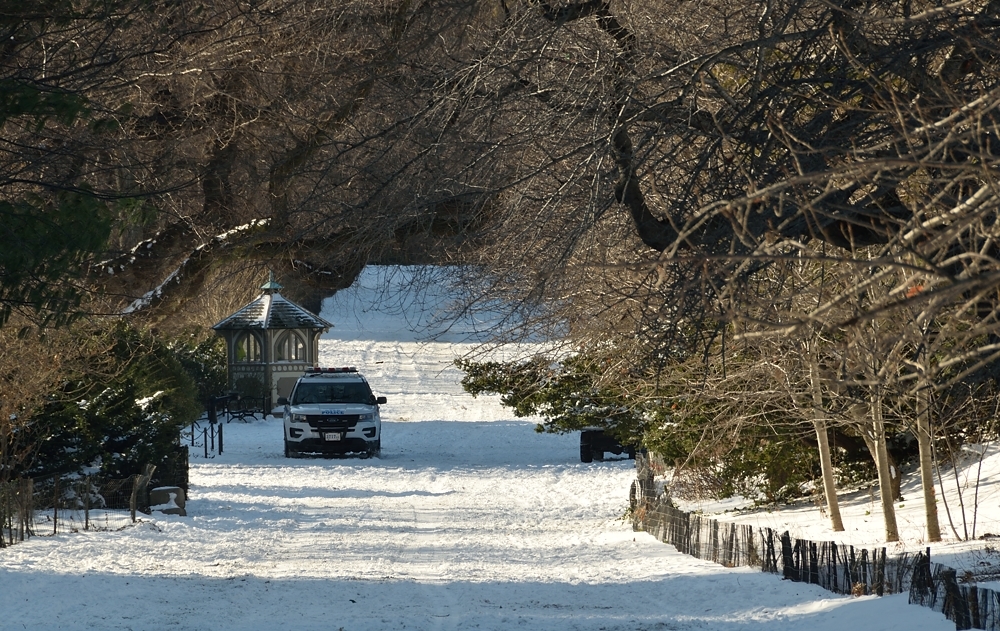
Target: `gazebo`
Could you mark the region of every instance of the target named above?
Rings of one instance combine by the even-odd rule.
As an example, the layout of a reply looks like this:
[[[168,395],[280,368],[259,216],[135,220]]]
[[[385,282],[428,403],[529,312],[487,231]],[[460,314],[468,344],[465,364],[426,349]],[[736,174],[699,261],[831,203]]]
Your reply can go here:
[[[318,365],[318,342],[321,335],[334,325],[278,294],[282,286],[275,282],[273,276],[261,288],[262,294],[253,301],[213,326],[217,334],[225,338],[227,346],[229,389],[244,398],[260,400],[260,409],[267,411],[278,398],[288,396],[295,382],[305,371]]]

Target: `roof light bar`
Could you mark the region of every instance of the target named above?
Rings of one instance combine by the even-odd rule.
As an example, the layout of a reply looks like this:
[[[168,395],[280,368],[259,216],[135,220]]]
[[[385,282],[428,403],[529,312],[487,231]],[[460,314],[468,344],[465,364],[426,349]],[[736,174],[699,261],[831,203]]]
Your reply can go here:
[[[330,367],[324,368],[318,367],[314,367],[306,371],[307,374],[336,373],[355,373],[359,371],[356,367]]]

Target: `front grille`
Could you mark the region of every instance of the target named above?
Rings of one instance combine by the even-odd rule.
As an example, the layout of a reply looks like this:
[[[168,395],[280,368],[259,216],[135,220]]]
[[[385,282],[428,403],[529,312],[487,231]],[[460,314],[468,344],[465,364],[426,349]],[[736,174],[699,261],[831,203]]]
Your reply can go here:
[[[346,429],[353,429],[360,419],[360,415],[308,415],[306,419],[310,427],[314,428],[335,429],[333,428]]]

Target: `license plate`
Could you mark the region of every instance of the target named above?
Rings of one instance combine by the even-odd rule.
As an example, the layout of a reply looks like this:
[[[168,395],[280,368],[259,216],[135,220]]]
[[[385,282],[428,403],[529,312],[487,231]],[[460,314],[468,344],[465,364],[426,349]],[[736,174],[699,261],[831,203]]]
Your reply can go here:
[[[327,432],[323,434],[326,441],[342,441],[342,434],[339,432]]]

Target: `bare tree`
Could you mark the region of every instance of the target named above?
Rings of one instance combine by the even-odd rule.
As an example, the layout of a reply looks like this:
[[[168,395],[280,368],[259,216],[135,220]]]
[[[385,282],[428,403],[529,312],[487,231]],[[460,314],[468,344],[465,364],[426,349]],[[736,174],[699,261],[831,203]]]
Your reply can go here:
[[[609,363],[608,379],[626,362],[640,362],[654,374],[703,366],[705,383],[728,384],[726,351],[734,335],[786,341],[803,362],[793,390],[819,443],[836,388],[816,339],[835,340],[852,375],[842,386],[862,388],[868,417],[858,421],[890,486],[882,491],[891,508],[893,474],[883,446],[886,403],[927,396],[996,370],[997,209],[998,1],[974,0],[941,6],[924,0],[876,3],[764,0],[741,4],[571,0],[555,2],[482,2],[474,0],[216,3],[197,11],[182,3],[121,0],[71,14],[4,12],[1,80],[29,87],[42,99],[36,112],[5,111],[0,178],[4,199],[86,193],[111,219],[105,255],[95,260],[96,246],[71,259],[71,267],[88,269],[95,310],[164,316],[250,269],[275,268],[295,298],[316,309],[322,297],[350,284],[366,263],[393,262],[465,265],[471,299],[510,301],[512,337],[543,327],[585,346],[616,345],[619,359]],[[735,386],[724,395],[737,419],[759,419],[779,398],[774,385],[747,366],[741,404]],[[926,397],[913,418],[925,471],[934,425]],[[793,280],[788,266],[804,261],[839,280]],[[85,286],[74,279],[71,298]]]
[[[83,171],[102,190],[131,193],[143,201],[115,224],[118,255],[107,258],[97,287],[132,299],[156,288],[165,309],[196,294],[218,266],[250,258],[294,271],[321,293],[346,284],[367,261],[496,263],[496,277],[526,279],[532,296],[557,299],[576,280],[570,268],[620,265],[660,265],[677,292],[739,293],[756,269],[810,239],[828,243],[841,258],[862,247],[884,248],[887,262],[915,249],[929,262],[950,251],[943,222],[951,210],[984,212],[994,204],[981,185],[989,179],[993,37],[995,4],[984,0],[933,10],[921,3],[843,4],[764,0],[743,6],[687,6],[681,11],[656,4],[586,0],[554,3],[394,2],[215,4],[206,11],[121,1],[114,27],[69,16],[8,56],[18,63],[82,40],[84,53],[51,56],[68,69],[84,54],[98,60],[77,88],[87,106],[117,126],[85,156]],[[33,77],[47,76],[53,88],[70,89],[69,80],[34,62]],[[18,24],[45,23],[26,14]],[[255,230],[229,232],[254,221]]]
[[[821,466],[822,480],[825,499],[833,530],[839,532],[845,530],[840,512],[829,440],[828,425],[824,409],[822,384],[819,357],[815,347],[817,342],[814,340],[803,349],[803,356],[808,365],[809,382],[808,384],[812,400],[812,420],[816,434]]]

